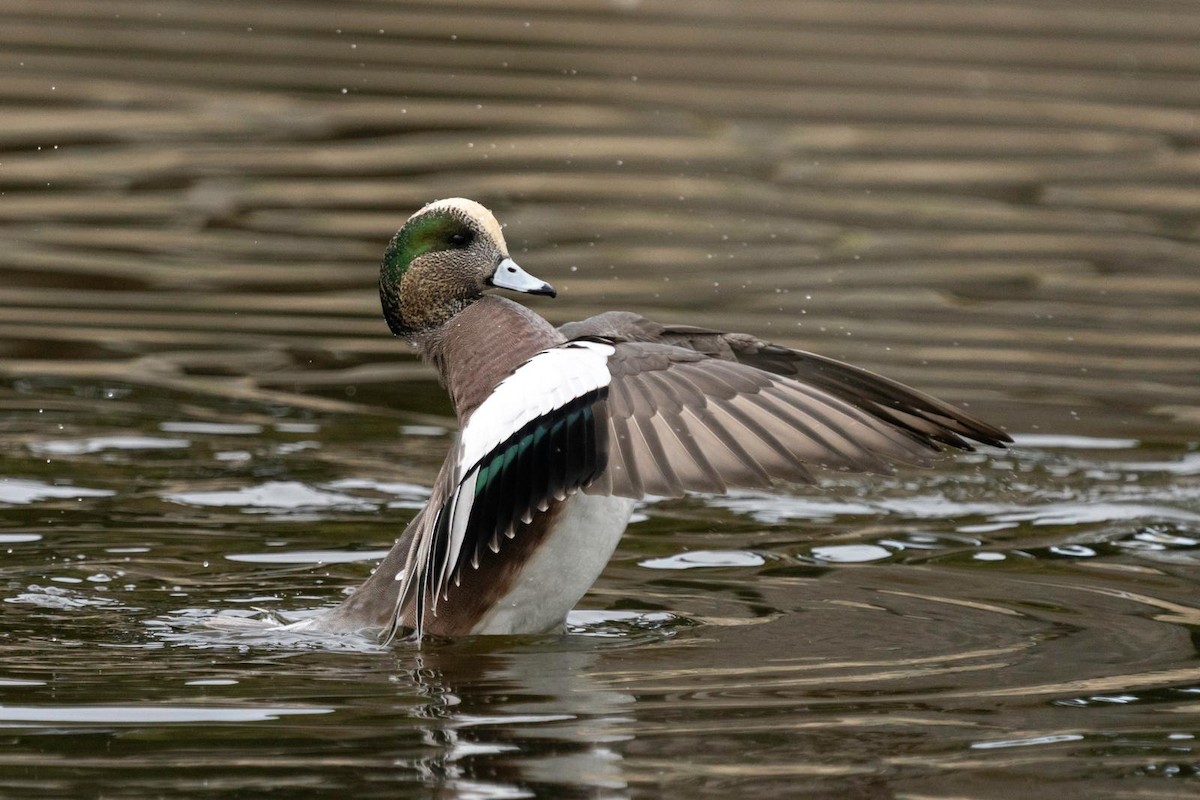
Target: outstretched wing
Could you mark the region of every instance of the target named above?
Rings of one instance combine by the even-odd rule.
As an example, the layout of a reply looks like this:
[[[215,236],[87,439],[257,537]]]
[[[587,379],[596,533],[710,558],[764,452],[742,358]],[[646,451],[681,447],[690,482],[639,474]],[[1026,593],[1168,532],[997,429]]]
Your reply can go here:
[[[930,414],[908,421],[892,406],[852,402],[823,387],[674,346],[647,342],[617,344],[607,362],[611,375],[606,406],[609,428],[608,469],[585,491],[639,497],[650,494],[674,497],[689,491],[723,492],[732,487],[762,488],[776,481],[813,482],[812,465],[852,472],[889,472],[892,464],[926,465],[943,444],[967,448],[958,430],[976,439],[959,420],[968,419],[959,411],[944,424]],[[847,365],[839,365],[852,374],[859,372]]]
[[[885,377],[825,356],[775,345],[748,334],[723,332],[689,325],[663,325],[632,312],[612,311],[564,325],[559,330],[569,339],[586,336],[603,337],[616,341],[665,344],[690,350],[716,359],[740,363],[820,389],[895,426],[908,429],[920,436],[955,448],[970,450],[969,440],[999,447],[1011,441],[1011,437],[997,428],[979,420],[950,404]]]

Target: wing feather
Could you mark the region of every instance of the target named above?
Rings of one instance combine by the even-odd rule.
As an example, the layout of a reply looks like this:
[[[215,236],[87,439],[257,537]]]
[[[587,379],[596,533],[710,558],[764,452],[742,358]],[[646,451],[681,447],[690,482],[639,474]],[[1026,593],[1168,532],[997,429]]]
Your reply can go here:
[[[752,335],[726,332],[689,325],[663,325],[631,312],[610,311],[559,328],[566,338],[603,337],[610,341],[670,345],[691,353],[748,366],[769,373],[785,377],[833,396],[896,428],[909,431],[923,444],[933,443],[964,450],[971,450],[970,440],[999,447],[1012,440],[1005,432],[970,415],[950,404],[883,376],[827,357],[766,342]]]
[[[584,490],[636,497],[652,494],[673,497],[690,491],[723,492],[729,487],[762,488],[777,480],[813,482],[812,465],[847,471],[889,473],[895,463],[923,465],[944,445],[968,448],[961,435],[992,443],[994,430],[959,413],[950,406],[868,373],[834,362],[837,381],[802,382],[729,359],[715,358],[683,347],[645,342],[615,342],[609,361],[609,474]],[[852,398],[849,386],[862,386],[867,398]]]

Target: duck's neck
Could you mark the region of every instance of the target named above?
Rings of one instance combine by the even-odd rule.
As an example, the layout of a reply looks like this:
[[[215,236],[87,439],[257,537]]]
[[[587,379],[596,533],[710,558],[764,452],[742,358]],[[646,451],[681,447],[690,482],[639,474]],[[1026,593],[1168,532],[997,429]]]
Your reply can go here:
[[[503,297],[487,295],[453,316],[441,327],[416,339],[424,357],[436,367],[452,400],[461,425],[497,384],[517,367],[539,351],[565,341],[564,337],[544,319],[526,308]]]

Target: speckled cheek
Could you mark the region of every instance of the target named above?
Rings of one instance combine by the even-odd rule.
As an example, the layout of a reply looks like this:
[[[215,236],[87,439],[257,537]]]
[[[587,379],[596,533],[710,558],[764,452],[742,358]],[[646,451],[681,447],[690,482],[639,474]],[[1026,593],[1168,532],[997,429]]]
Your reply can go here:
[[[442,264],[425,262],[413,264],[401,285],[400,298],[401,311],[408,326],[415,330],[427,329],[441,324],[463,308],[469,302],[465,299],[472,293],[463,289],[458,273]]]
[[[406,324],[410,329],[419,330],[425,327],[430,314],[430,309],[425,301],[427,293],[419,281],[408,280],[401,283],[399,295],[400,309]]]

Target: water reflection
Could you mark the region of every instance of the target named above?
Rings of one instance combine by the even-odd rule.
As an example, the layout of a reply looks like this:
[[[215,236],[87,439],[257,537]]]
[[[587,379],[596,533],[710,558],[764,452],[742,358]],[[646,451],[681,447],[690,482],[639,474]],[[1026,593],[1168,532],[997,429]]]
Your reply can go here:
[[[438,753],[412,766],[457,797],[508,797],[555,792],[603,791],[604,796],[628,796],[619,743],[630,740],[636,727],[635,696],[611,688],[593,678],[600,657],[590,642],[573,643],[570,638],[531,647],[508,646],[501,652],[489,652],[486,644],[425,649],[416,658],[416,666],[408,675],[428,702],[410,713],[427,722],[422,736]]]

